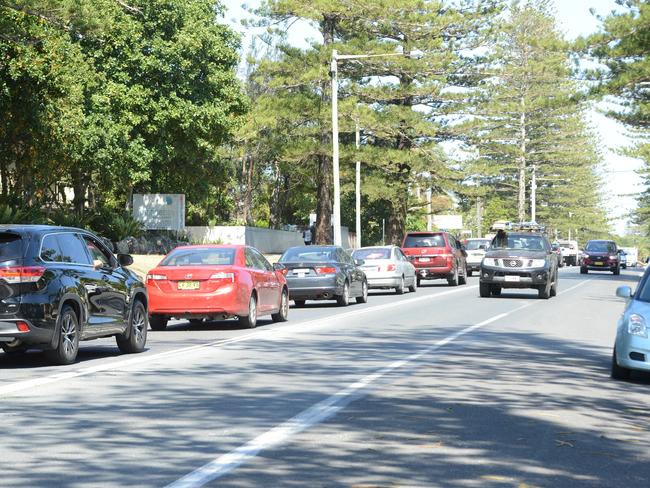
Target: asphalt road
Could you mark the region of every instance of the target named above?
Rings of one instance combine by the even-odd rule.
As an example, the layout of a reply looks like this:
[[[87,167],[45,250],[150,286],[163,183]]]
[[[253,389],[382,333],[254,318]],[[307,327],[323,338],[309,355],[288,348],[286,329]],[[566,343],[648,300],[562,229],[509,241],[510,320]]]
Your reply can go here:
[[[352,305],[345,309],[321,302],[290,311],[290,321],[281,325],[262,320],[257,330],[241,330],[231,321],[196,327],[178,321],[162,332],[150,332],[146,353],[120,357],[112,339],[83,343],[78,364],[67,367],[50,367],[39,352],[13,358],[0,353],[1,485],[15,487],[219,486],[232,487],[511,487],[648,486],[650,478],[650,377],[641,375],[626,383],[609,379],[609,367],[616,322],[624,303],[613,295],[618,284],[635,284],[640,274],[630,270],[619,276],[590,274],[584,277],[571,268],[562,270],[559,297],[545,301],[524,290],[489,299],[479,299],[476,277],[457,289],[433,284],[402,296],[376,292],[365,305]]]

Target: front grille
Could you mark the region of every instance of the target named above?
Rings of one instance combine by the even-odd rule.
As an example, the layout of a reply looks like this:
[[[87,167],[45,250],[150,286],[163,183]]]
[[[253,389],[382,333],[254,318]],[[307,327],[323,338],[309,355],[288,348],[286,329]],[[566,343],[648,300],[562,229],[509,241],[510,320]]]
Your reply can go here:
[[[523,267],[523,261],[519,259],[503,259],[503,261],[504,267],[509,268],[519,268]]]

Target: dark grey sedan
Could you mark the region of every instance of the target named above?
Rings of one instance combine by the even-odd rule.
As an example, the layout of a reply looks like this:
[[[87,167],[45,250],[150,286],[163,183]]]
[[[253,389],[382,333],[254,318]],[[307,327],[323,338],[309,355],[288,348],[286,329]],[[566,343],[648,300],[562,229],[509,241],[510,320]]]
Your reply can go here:
[[[285,274],[291,298],[297,306],[303,306],[306,300],[336,300],[339,305],[346,306],[350,303],[351,298],[356,298],[357,303],[366,303],[368,295],[368,286],[365,273],[359,267],[363,262],[354,260],[351,255],[339,246],[301,246],[288,249],[282,256],[275,267]]]

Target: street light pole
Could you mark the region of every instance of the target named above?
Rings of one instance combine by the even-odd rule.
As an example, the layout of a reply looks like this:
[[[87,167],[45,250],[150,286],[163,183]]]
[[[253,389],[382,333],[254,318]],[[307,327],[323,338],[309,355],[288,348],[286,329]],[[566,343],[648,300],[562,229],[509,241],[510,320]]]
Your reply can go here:
[[[356,226],[357,246],[362,248],[361,237],[361,162],[357,158],[355,170],[355,189],[356,203],[355,207],[356,215]],[[359,121],[357,117],[356,124],[356,130],[355,139],[357,152],[360,148],[360,132]]]
[[[331,69],[332,129],[332,147],[334,196],[333,209],[333,220],[332,218],[334,245],[342,246],[341,227],[340,202],[339,152],[338,127],[338,71],[337,67],[338,55],[337,50],[332,51]]]
[[[532,167],[531,188],[531,221],[536,223],[536,193],[537,187],[536,170],[536,166],[534,163]]]

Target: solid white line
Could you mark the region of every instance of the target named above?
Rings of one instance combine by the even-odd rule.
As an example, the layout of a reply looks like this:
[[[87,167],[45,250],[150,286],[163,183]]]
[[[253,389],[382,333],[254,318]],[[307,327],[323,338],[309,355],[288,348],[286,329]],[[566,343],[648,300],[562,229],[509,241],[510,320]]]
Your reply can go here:
[[[224,339],[154,354],[144,354],[126,359],[103,363],[98,365],[38,378],[20,381],[0,386],[0,396],[4,396],[22,391],[55,383],[61,381],[93,374],[157,361],[161,359],[186,354],[190,352],[217,347],[221,347],[250,340],[261,340],[275,338],[288,333],[299,332],[306,326],[318,325],[323,326],[330,326],[334,320],[339,320],[351,317],[411,304],[416,302],[436,299],[440,297],[475,289],[477,285],[456,288],[432,295],[427,295],[403,299],[393,302],[372,307],[368,307],[322,318],[310,320],[258,331],[228,339]],[[314,330],[313,326],[308,330]]]
[[[290,419],[276,426],[236,449],[219,457],[172,483],[166,488],[197,488],[224,476],[255,457],[261,452],[285,443],[292,437],[318,424],[335,415],[353,401],[362,397],[372,384],[380,381],[390,373],[404,367],[426,355],[431,353],[467,334],[506,317],[538,302],[531,301],[507,312],[496,315],[476,324],[465,328],[416,353],[394,362],[383,368],[347,386],[333,395],[307,409]],[[561,294],[566,293],[584,284],[590,280],[586,280],[565,290]]]

